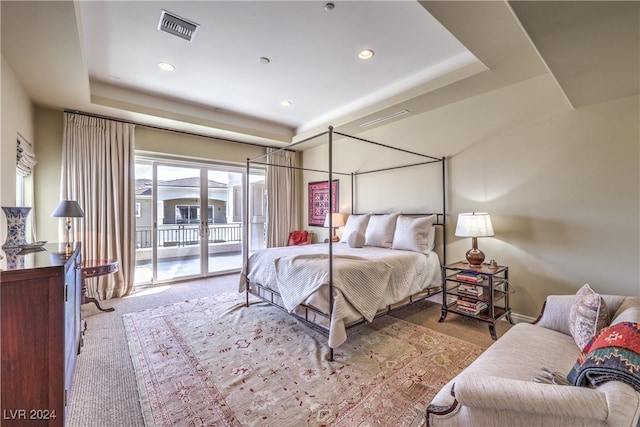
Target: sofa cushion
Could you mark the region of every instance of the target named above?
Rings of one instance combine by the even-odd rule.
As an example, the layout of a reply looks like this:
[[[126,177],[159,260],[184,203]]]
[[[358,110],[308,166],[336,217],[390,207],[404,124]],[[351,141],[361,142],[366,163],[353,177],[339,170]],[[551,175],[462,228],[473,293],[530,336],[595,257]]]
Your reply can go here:
[[[575,296],[569,312],[569,329],[577,345],[582,349],[586,346],[593,337],[604,327],[608,324],[609,318],[609,314],[607,306],[602,297],[598,294],[586,283],[578,291]]]
[[[564,373],[569,372],[580,354],[580,349],[576,346],[572,336],[528,323],[517,323],[495,342],[478,358],[440,390],[434,398],[431,404],[445,406],[452,402],[451,389],[456,380],[460,375],[471,374],[479,374],[503,378],[507,378],[532,382],[542,368]]]
[[[610,324],[614,325],[613,324],[621,322],[631,322],[640,323],[640,297],[626,297],[623,303],[619,305],[619,306],[613,315]],[[612,307],[608,302],[607,304],[608,308]]]

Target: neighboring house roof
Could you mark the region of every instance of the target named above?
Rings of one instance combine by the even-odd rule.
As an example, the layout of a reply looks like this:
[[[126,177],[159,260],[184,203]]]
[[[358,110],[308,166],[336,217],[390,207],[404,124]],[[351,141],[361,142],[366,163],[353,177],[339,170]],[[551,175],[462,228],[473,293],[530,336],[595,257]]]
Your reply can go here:
[[[190,178],[183,178],[168,180],[158,180],[158,187],[188,188],[199,188],[200,184],[200,179],[196,177]],[[152,193],[151,191],[152,181],[148,179],[136,179],[135,186],[135,195],[146,195],[150,196]],[[227,184],[226,184],[212,180],[208,180],[208,189],[216,188],[220,188],[222,189],[227,188]]]

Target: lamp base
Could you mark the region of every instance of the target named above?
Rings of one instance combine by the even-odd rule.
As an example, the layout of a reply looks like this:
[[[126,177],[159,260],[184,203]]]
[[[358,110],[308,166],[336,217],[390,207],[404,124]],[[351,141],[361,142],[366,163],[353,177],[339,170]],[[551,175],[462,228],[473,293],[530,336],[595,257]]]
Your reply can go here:
[[[473,248],[466,252],[466,259],[470,266],[477,268],[481,267],[485,259],[485,254],[480,250],[476,248]]]

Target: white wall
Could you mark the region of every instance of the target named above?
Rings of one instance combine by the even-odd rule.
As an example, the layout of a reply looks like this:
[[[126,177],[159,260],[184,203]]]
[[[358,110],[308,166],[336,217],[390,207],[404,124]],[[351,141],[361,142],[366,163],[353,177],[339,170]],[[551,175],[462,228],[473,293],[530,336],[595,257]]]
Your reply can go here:
[[[37,146],[34,136],[34,130],[33,107],[31,102],[10,65],[2,57],[1,66],[1,103],[0,112],[1,120],[0,133],[1,137],[0,146],[0,206],[15,206],[16,202],[16,142],[18,133],[35,147]],[[0,245],[6,240],[6,217],[0,213]]]
[[[572,294],[586,281],[600,293],[640,295],[640,201],[639,98],[635,96],[576,110],[570,110],[550,76],[542,76],[359,134],[367,139],[448,158],[448,262],[462,259],[471,245],[470,239],[453,236],[458,212],[485,211],[491,213],[496,237],[479,239],[479,245],[488,257],[510,266],[511,279],[518,291],[512,296],[512,307],[519,315],[536,316],[547,294]],[[404,208],[414,202],[407,199],[406,191],[409,186],[422,198],[424,183],[407,180],[396,193],[380,193],[378,186],[367,193],[378,202],[384,212]],[[365,151],[359,149],[341,157],[358,164],[374,158]],[[315,164],[326,155],[317,147],[304,153],[305,166]],[[341,189],[341,211],[349,210]],[[426,209],[437,202],[425,197]]]

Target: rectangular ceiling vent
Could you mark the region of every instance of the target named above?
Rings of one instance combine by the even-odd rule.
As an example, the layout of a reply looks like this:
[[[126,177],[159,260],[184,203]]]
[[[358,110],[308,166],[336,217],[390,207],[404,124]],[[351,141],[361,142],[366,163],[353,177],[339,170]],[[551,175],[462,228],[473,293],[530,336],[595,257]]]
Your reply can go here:
[[[166,32],[191,42],[195,36],[195,35],[200,25],[164,10],[162,10],[158,26],[158,30]]]
[[[390,114],[386,116],[374,119],[365,123],[360,124],[360,127],[364,128],[378,124],[395,118],[406,114],[410,112],[407,110],[400,110],[400,111]]]

